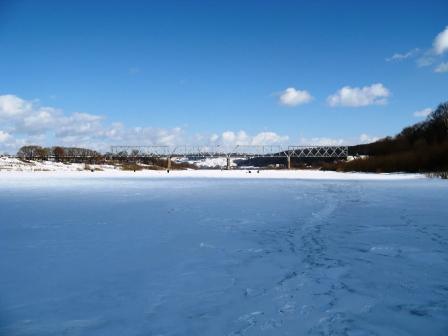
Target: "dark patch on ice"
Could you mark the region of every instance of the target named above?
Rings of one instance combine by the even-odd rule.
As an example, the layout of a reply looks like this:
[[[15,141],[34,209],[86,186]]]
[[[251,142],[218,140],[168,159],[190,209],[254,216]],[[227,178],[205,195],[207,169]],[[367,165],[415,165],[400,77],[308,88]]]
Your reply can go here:
[[[278,283],[278,285],[282,285],[287,281],[293,278],[297,277],[297,275],[298,275],[296,271],[294,271],[287,273]]]

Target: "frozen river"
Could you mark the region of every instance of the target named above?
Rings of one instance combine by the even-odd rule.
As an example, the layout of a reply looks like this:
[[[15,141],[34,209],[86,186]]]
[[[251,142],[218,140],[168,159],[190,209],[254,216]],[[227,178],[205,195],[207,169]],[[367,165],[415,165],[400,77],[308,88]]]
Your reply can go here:
[[[197,178],[82,178],[26,179],[0,178],[0,336],[88,335],[115,336],[178,335],[448,335],[448,182],[428,179],[371,181],[214,179]]]

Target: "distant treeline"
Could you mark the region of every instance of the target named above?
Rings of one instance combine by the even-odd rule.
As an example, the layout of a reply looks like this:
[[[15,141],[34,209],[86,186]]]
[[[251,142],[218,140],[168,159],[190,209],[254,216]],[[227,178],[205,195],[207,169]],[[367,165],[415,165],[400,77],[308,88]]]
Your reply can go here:
[[[56,146],[52,147],[42,147],[38,145],[28,145],[20,148],[16,155],[23,160],[53,160],[57,162],[76,163],[94,163],[99,164],[104,163],[120,165],[123,170],[160,169],[166,169],[167,163],[166,159],[150,157],[141,157],[140,153],[136,151],[129,153],[123,152],[116,154],[108,153],[102,154],[94,150],[85,148]],[[171,169],[178,169],[195,168],[194,165],[184,162],[179,162],[171,161]]]
[[[346,162],[339,162],[323,164],[324,169],[347,171],[386,172],[406,171],[407,172],[427,172],[448,171],[448,101],[439,105],[424,121],[405,128],[398,134],[393,137],[387,137],[372,143],[354,146],[349,147],[349,153],[357,155],[365,155],[368,157],[360,158]]]
[[[23,159],[30,160],[46,160],[52,158],[56,161],[72,160],[78,158],[80,159],[85,158],[100,158],[103,156],[98,152],[90,149],[74,147],[64,147],[60,146],[50,147],[43,147],[36,145],[28,145],[20,148],[18,152],[17,151],[17,156]]]

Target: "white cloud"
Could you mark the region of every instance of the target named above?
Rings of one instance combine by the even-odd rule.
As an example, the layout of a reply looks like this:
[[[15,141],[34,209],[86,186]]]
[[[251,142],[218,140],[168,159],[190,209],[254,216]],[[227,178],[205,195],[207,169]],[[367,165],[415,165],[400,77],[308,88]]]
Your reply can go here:
[[[60,116],[58,111],[50,107],[41,107],[34,110],[30,110],[28,114],[24,115],[21,119],[16,122],[17,129],[25,132],[30,133],[36,134],[44,132],[53,128],[58,125]]]
[[[210,137],[210,141],[213,143],[217,141],[219,139],[219,135],[217,134],[212,134]]]
[[[250,139],[246,132],[244,131],[235,132],[231,131],[226,131],[222,133],[221,138],[223,144],[228,145],[246,145],[248,144]]]
[[[103,116],[79,112],[68,115],[61,110],[50,107],[43,107],[34,102],[28,101],[12,95],[0,96],[1,107],[3,112],[2,127],[0,134],[0,150],[16,151],[19,147],[25,144],[37,144],[49,146],[58,144],[68,146],[76,146],[108,151],[113,144],[142,145],[162,145],[173,146],[192,143],[209,139],[212,143],[229,146],[244,145],[261,145],[276,144],[287,141],[288,137],[272,132],[262,132],[251,136],[242,130],[237,132],[227,131],[220,134],[214,134],[210,136],[206,134],[186,135],[184,129],[179,127],[169,128],[139,127],[127,127],[121,123],[107,124]]]
[[[222,148],[231,149],[238,145],[254,146],[263,145],[287,145],[291,144],[288,136],[269,131],[250,134],[243,130],[236,131],[228,130],[219,134],[197,134],[189,136],[182,127],[168,128],[138,127],[127,127],[121,123],[106,123],[105,118],[98,115],[77,112],[67,115],[61,110],[50,107],[42,107],[35,103],[14,96],[6,99],[17,103],[7,111],[20,111],[19,116],[15,113],[8,113],[9,117],[2,120],[2,129],[0,133],[0,150],[6,150],[13,153],[21,146],[25,144],[38,144],[48,146],[59,144],[66,146],[75,146],[91,148],[103,151],[110,151],[110,145],[162,145],[173,146],[187,144],[194,144],[200,141],[222,146]],[[356,142],[343,139],[337,139],[322,137],[302,138],[292,144],[329,145],[345,145]],[[362,140],[367,141],[367,136],[363,136]],[[0,96],[0,100],[5,101],[4,96]]]
[[[417,117],[426,117],[434,110],[431,108],[427,108],[420,110],[413,113],[414,116]]]
[[[419,58],[418,58],[416,62],[419,67],[426,67],[432,65],[436,60],[436,58],[433,50],[432,49],[427,51]]]
[[[5,142],[10,138],[10,134],[7,132],[0,130],[0,143],[4,143]]]
[[[441,58],[443,54],[448,51],[448,26],[435,37],[433,43],[433,47],[425,51],[421,57],[417,59],[417,65],[420,67],[424,67],[432,65]],[[447,63],[442,63],[433,70],[436,72],[445,72],[446,67],[443,65]]]
[[[442,63],[441,63],[433,70],[438,73],[443,73],[448,72],[448,62],[444,62]]]
[[[376,141],[380,139],[379,137],[371,136],[367,134],[364,133],[360,135],[359,140],[360,143],[371,143]]]
[[[416,55],[420,50],[419,48],[414,48],[414,49],[407,51],[409,52],[401,53],[396,53],[391,56],[392,57],[386,58],[387,63],[388,62],[395,61],[401,61],[412,57]]]
[[[77,121],[86,122],[98,122],[104,119],[102,116],[94,115],[86,113],[75,112],[71,117],[71,120],[75,122]]]
[[[347,146],[374,142],[380,139],[380,137],[374,136],[364,133],[358,136],[360,137],[340,138],[318,137],[313,137],[309,138],[303,137],[299,138],[298,142],[295,142],[295,144],[302,145],[333,146]]]
[[[289,141],[289,137],[284,135],[280,135],[274,132],[261,132],[256,134],[252,136],[248,134],[245,131],[241,130],[237,132],[231,131],[224,131],[221,135],[213,134],[211,138],[212,142],[216,144],[231,148],[233,146],[241,145],[248,146],[271,145],[276,145],[285,144]]]
[[[252,139],[251,144],[254,145],[262,145],[279,144],[287,142],[290,138],[287,136],[281,136],[274,132],[262,132],[255,135]]]
[[[32,103],[24,100],[14,95],[0,95],[0,118],[7,118],[16,117],[22,115],[31,109]]]
[[[390,95],[390,91],[381,83],[378,83],[367,86],[361,88],[346,86],[337,91],[335,94],[331,95],[327,98],[327,103],[333,107],[338,106],[357,107],[361,107],[371,105],[381,105],[387,103],[387,99]]]
[[[55,130],[55,135],[60,138],[63,138],[69,136],[78,136],[96,134],[102,134],[105,132],[104,127],[101,122],[104,119],[100,116],[84,113],[77,112],[70,116],[66,116],[59,118],[58,122],[58,126]]]
[[[279,100],[280,104],[291,107],[309,103],[313,98],[309,92],[305,90],[298,90],[292,87],[285,89],[281,94],[280,93]]]
[[[437,55],[440,55],[447,51],[448,51],[448,25],[443,31],[438,34],[434,40],[433,45],[434,50]]]
[[[0,149],[7,149],[11,151],[24,144],[35,143],[43,145],[49,145],[60,144],[68,146],[83,146],[103,150],[108,150],[110,145],[120,143],[150,145],[174,145],[180,143],[184,132],[180,128],[164,129],[146,127],[128,128],[119,123],[105,124],[103,116],[77,112],[67,116],[63,111],[50,107],[40,106],[36,103],[13,95],[0,95],[0,116],[4,130],[1,134],[1,144]],[[48,139],[52,139],[52,143],[48,143]]]
[[[283,136],[273,132],[262,132],[251,136],[242,131],[238,132],[228,131],[221,134],[216,144],[222,145],[227,149],[232,149],[231,144],[232,146],[239,145],[255,146],[260,145],[284,145],[282,146],[292,145],[307,146],[305,145],[320,146],[347,146],[362,143],[369,143],[374,142],[380,139],[380,137],[368,135],[365,132],[358,137],[345,138],[315,137],[301,137],[292,141],[288,136]],[[244,141],[241,141],[241,137],[237,135],[242,132],[243,132]],[[226,141],[222,141],[224,137]]]
[[[341,139],[341,138],[337,139],[325,137],[319,137],[307,138],[303,137],[299,139],[299,145],[304,145],[329,146],[338,146],[345,145],[348,143],[345,139]]]

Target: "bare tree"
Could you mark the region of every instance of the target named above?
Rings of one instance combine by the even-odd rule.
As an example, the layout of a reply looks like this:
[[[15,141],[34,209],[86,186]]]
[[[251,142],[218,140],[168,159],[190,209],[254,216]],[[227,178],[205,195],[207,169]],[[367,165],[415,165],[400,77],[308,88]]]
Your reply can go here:
[[[40,149],[42,149],[42,147],[37,145],[28,145],[26,146],[22,146],[17,153],[17,157],[18,156],[23,159],[32,160],[37,156],[37,151]]]
[[[63,147],[61,147],[57,146],[53,148],[53,153],[54,157],[57,162],[61,162],[64,158],[65,154],[65,151]]]
[[[35,150],[35,158],[41,160],[47,160],[49,155],[49,149],[40,147]]]

